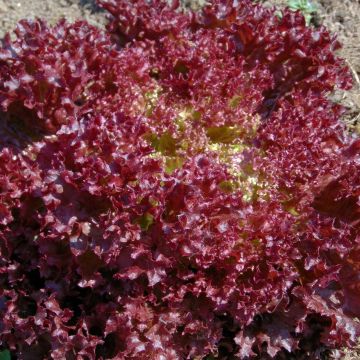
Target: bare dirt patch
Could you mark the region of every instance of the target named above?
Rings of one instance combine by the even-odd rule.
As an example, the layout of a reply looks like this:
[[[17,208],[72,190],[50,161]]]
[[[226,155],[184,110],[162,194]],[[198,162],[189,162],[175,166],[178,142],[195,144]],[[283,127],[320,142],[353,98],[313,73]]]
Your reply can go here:
[[[35,18],[37,17],[45,19],[50,23],[55,23],[61,18],[66,18],[69,22],[81,19],[86,19],[90,24],[103,27],[106,22],[105,16],[95,4],[95,0],[35,0],[31,1],[25,0],[0,0],[0,38],[3,37],[6,32],[13,30],[19,20],[25,18]]]
[[[337,95],[342,104],[348,109],[345,119],[350,127],[360,134],[360,45],[360,0],[319,0],[318,6],[319,8],[317,15],[319,23],[323,24],[332,32],[337,34],[340,41],[344,46],[340,51],[340,55],[346,60],[353,74],[354,82],[354,87],[351,91]]]

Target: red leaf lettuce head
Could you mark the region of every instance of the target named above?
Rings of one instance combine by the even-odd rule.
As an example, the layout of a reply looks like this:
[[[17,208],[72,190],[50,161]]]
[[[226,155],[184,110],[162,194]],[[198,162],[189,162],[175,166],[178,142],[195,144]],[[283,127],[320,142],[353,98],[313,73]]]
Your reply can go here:
[[[352,80],[342,60],[334,55],[339,43],[324,29],[307,28],[302,14],[284,10],[280,16],[250,1],[214,1],[198,13],[181,13],[176,2],[170,7],[163,1],[99,0],[99,4],[110,12],[110,22],[105,33],[81,21],[71,25],[63,21],[52,27],[40,20],[20,22],[13,38],[5,37],[0,52],[0,345],[19,359],[178,359],[321,358],[327,351],[355,344],[360,328],[354,317],[359,317],[360,201],[360,141],[348,135],[340,119],[343,109],[326,98],[329,91],[349,88]]]

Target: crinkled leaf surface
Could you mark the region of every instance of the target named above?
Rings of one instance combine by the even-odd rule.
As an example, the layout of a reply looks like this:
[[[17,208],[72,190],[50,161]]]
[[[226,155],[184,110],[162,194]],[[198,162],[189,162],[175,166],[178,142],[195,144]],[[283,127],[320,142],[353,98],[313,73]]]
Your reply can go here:
[[[360,140],[347,135],[340,119],[344,109],[328,100],[327,94],[336,88],[349,89],[352,79],[343,61],[333,53],[340,45],[325,29],[307,28],[301,13],[284,10],[282,16],[248,0],[238,1],[214,0],[199,13],[180,13],[177,0],[170,6],[162,0],[98,0],[99,5],[110,13],[106,33],[83,22],[50,26],[40,20],[20,21],[13,37],[5,36],[0,49],[0,345],[21,359],[208,359],[321,358],[323,350],[353,345],[359,335],[360,285]]]

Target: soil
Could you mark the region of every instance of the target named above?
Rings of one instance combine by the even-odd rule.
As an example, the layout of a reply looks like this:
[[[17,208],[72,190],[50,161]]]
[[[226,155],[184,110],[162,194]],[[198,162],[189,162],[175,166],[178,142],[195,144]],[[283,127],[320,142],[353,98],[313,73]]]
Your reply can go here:
[[[95,0],[35,0],[31,1],[27,0],[0,0],[0,39],[6,33],[4,32],[12,31],[19,20],[25,18],[33,18],[37,17],[46,19],[50,23],[54,23],[60,18],[65,18],[71,22],[80,19],[85,19],[93,25],[103,27],[106,22],[105,16],[95,4]]]
[[[354,88],[349,92],[345,92],[341,94],[337,94],[337,100],[341,102],[348,110],[345,120],[351,129],[360,134],[360,45],[360,0],[319,0],[319,10],[317,15],[319,22],[325,25],[332,32],[338,34],[338,38],[344,47],[340,50],[340,55],[345,59],[352,72],[354,81]],[[359,355],[356,359],[360,359]]]
[[[312,19],[312,26],[325,25],[331,32],[336,33],[343,47],[339,52],[340,56],[344,58],[352,72],[354,81],[354,88],[349,92],[338,91],[330,95],[334,101],[341,102],[347,109],[344,119],[350,132],[360,134],[360,0],[310,0],[316,5],[317,10]],[[0,39],[7,32],[13,30],[17,21],[23,18],[33,18],[38,17],[46,19],[50,23],[54,23],[60,18],[65,17],[69,22],[78,19],[85,19],[92,24],[103,28],[106,23],[105,14],[95,4],[95,0],[0,0]],[[206,0],[182,0],[183,6],[196,10],[206,3]],[[346,354],[343,360],[360,360],[360,342],[358,348],[351,350],[345,350]],[[280,8],[287,5],[287,0],[257,0],[267,6],[276,6]]]

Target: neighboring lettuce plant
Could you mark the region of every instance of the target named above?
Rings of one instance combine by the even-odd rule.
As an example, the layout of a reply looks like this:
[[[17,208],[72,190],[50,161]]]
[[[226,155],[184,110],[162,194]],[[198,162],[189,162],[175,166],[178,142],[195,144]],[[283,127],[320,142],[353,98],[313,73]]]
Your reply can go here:
[[[81,21],[71,25],[63,21],[51,28],[42,21],[20,21],[13,39],[5,37],[0,52],[0,347],[20,359],[152,359],[156,360],[211,359],[319,359],[327,350],[355,344],[360,328],[354,318],[360,315],[360,200],[360,140],[348,136],[340,119],[343,109],[326,97],[334,88],[350,89],[352,80],[344,62],[333,54],[340,44],[325,29],[308,29],[301,13],[285,10],[281,19],[271,10],[247,1],[215,0],[200,13],[179,13],[177,1],[171,7],[160,1],[99,0],[99,4],[111,13],[107,34]]]
[[[0,351],[0,360],[11,360],[11,356],[9,351],[7,350],[2,350],[4,351]]]
[[[288,5],[290,9],[295,10],[295,11],[300,10],[304,16],[305,19],[307,24],[310,24],[313,15],[316,11],[317,10],[315,5],[314,4],[311,0],[288,0]]]

